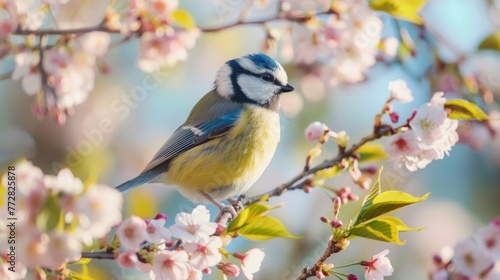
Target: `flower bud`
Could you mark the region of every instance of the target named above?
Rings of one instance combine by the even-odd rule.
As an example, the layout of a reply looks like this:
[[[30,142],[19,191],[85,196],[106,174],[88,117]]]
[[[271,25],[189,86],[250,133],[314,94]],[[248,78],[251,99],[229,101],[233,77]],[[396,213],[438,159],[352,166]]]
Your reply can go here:
[[[393,123],[397,123],[399,120],[399,113],[398,113],[394,111],[395,112],[392,112],[389,114],[391,122]]]
[[[154,219],[156,220],[161,219],[167,220],[168,218],[168,216],[166,214],[162,213],[158,213],[155,217]]]
[[[340,131],[337,136],[336,139],[337,145],[341,148],[346,148],[348,144],[349,138],[349,137],[346,132],[347,131]]]
[[[358,277],[357,276],[353,274],[349,274],[347,277],[348,280],[358,280]]]
[[[239,267],[234,264],[230,263],[219,263],[217,266],[224,274],[230,277],[236,277],[239,275],[240,271]]]
[[[328,127],[324,124],[318,121],[312,123],[306,128],[305,133],[306,138],[310,141],[317,141],[324,133],[324,132],[328,130]]]
[[[333,220],[331,223],[332,227],[334,228],[338,228],[342,227],[343,224],[342,221],[338,220]]]

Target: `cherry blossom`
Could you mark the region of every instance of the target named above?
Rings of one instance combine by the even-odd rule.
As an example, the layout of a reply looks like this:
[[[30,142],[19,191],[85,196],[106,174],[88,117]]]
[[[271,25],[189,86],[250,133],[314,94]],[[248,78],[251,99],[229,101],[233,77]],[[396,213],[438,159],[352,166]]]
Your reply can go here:
[[[51,252],[45,256],[44,267],[51,269],[57,269],[62,265],[67,262],[73,261],[77,261],[81,256],[82,246],[80,242],[73,236],[67,232],[60,232],[54,231],[49,236],[49,241],[47,246]]]
[[[131,217],[122,222],[118,228],[116,234],[122,245],[126,250],[138,251],[140,246],[146,239],[146,230],[147,226],[146,222],[142,219],[136,216],[131,216]]]
[[[135,268],[139,261],[137,255],[135,251],[127,251],[123,252],[119,252],[115,258],[119,265],[123,267],[124,268]]]
[[[202,271],[191,267],[189,272],[189,276],[188,276],[187,280],[202,280],[203,276]]]
[[[45,16],[44,7],[40,0],[18,0],[14,1],[5,1],[5,9],[9,15],[10,19],[15,25],[20,27],[21,29],[34,30],[38,28],[42,25]]]
[[[195,41],[199,34],[199,31],[195,29],[187,31],[183,30],[179,31],[174,31],[173,29],[169,29],[165,34],[158,36],[154,33],[150,32],[142,34],[139,47],[140,51],[140,55],[138,61],[138,65],[140,69],[146,72],[152,72],[157,71],[162,67],[166,66],[170,67],[181,61],[186,60],[188,56],[187,49],[192,48],[194,45]]]
[[[40,62],[40,56],[31,51],[27,51],[18,53],[15,57],[16,66],[14,71],[12,75],[12,79],[15,80],[21,79],[22,88],[27,94],[32,95],[38,92],[41,88],[41,76],[39,72],[37,67]]]
[[[169,228],[173,235],[178,238],[191,242],[196,242],[202,238],[214,234],[217,228],[217,224],[210,221],[210,213],[204,205],[200,205],[193,209],[191,214],[183,212],[177,214],[175,218],[175,224]]]
[[[90,243],[92,238],[101,238],[109,231],[111,227],[120,223],[123,198],[119,191],[116,190],[104,185],[91,185],[75,202],[75,214],[78,215],[79,231],[81,235],[81,239],[86,243]]]
[[[464,276],[471,277],[476,277],[478,276],[492,266],[493,266],[493,261],[492,257],[485,248],[481,247],[478,243],[475,242],[473,238],[468,238],[456,244],[454,248],[454,255],[452,259],[453,264],[455,269],[454,271]]]
[[[167,243],[171,241],[171,239],[172,233],[168,229],[164,227],[166,221],[166,217],[161,216],[154,219],[146,220],[146,238],[145,236],[146,241],[154,243],[167,242]]]
[[[365,280],[382,280],[386,276],[391,276],[394,271],[389,259],[386,256],[390,251],[387,249],[378,254],[374,255],[370,261],[363,261],[362,264],[365,268]]]
[[[483,245],[483,247],[487,249],[492,256],[498,260],[500,260],[500,225],[492,223],[485,227],[478,229],[476,233],[478,242]]]
[[[401,103],[407,103],[413,101],[414,98],[413,98],[411,90],[408,87],[406,81],[400,79],[398,80],[390,81],[388,86],[391,98]]]
[[[415,171],[425,167],[434,160],[443,159],[445,155],[448,155],[452,148],[458,141],[458,135],[457,130],[459,121],[448,118],[444,106],[445,100],[442,93],[436,93],[432,98],[430,102],[423,105],[417,110],[415,115],[409,123],[412,130],[391,136],[384,146],[397,168],[404,166],[410,171]]]
[[[235,257],[239,258],[241,261],[241,269],[246,278],[250,280],[253,279],[253,274],[260,270],[261,264],[264,258],[265,254],[261,249],[257,249],[253,248],[255,249],[251,249],[244,254],[242,255],[239,254],[235,254]]]
[[[194,267],[201,270],[215,265],[222,260],[222,256],[218,249],[223,246],[221,238],[217,236],[212,236],[210,237],[203,237],[195,243],[193,242],[189,242],[184,245],[184,249],[189,253],[191,253],[190,264]]]
[[[83,189],[83,183],[79,178],[75,178],[72,173],[69,169],[65,168],[65,169],[60,170],[57,176],[45,175],[44,180],[46,187],[56,192],[62,192],[68,194],[76,195],[81,193]]]
[[[179,279],[186,279],[189,277],[189,273],[190,269],[188,264],[188,260],[189,256],[186,252],[182,250],[178,251],[170,251],[164,250],[156,253],[153,259],[153,273],[156,280]]]

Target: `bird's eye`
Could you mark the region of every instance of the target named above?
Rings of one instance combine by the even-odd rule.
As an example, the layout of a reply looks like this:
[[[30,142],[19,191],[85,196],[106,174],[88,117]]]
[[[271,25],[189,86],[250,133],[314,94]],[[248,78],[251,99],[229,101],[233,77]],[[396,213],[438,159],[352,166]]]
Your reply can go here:
[[[274,77],[272,75],[265,73],[264,75],[263,73],[260,77],[262,81],[268,82],[272,82],[274,81]]]

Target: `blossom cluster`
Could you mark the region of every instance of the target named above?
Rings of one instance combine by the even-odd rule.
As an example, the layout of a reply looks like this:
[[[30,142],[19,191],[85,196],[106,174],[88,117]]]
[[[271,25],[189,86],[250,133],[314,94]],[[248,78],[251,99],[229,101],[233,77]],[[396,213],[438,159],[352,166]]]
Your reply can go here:
[[[431,162],[435,160],[443,159],[445,155],[449,155],[452,147],[457,143],[459,139],[457,131],[458,121],[448,118],[448,114],[444,106],[446,99],[443,97],[444,93],[439,92],[434,94],[429,103],[424,104],[418,108],[408,120],[407,125],[402,128],[400,132],[390,137],[385,145],[385,149],[395,163],[397,168],[405,167],[410,171],[415,171],[424,168]],[[408,89],[405,84],[399,82],[396,84],[390,84],[389,87],[391,93],[391,97],[386,105],[387,111],[390,115],[393,122],[398,122],[399,115],[393,113],[390,103],[393,99],[400,102],[408,102],[412,100],[411,93]]]
[[[479,229],[471,236],[457,243],[453,248],[449,247],[445,247],[440,253],[434,256],[434,263],[437,269],[430,274],[430,279],[434,280],[457,279],[476,279],[493,280],[500,279],[500,219],[497,218],[488,225]]]
[[[96,75],[96,61],[105,54],[109,45],[110,37],[107,33],[95,31],[74,39],[67,39],[64,45],[57,45],[51,48],[43,50],[33,49],[27,49],[15,55],[16,66],[12,76],[13,80],[21,80],[23,90],[31,96],[43,92],[43,96],[37,96],[34,106],[34,110],[39,116],[43,116],[47,111],[56,117],[59,122],[65,122],[65,114],[75,106],[80,104],[86,100],[89,93],[94,87]]]
[[[7,262],[0,262],[0,272],[6,274],[1,279],[22,279],[26,272],[26,268],[36,270],[40,273],[44,273],[42,269],[47,269],[57,274],[59,269],[69,262],[76,261],[81,257],[82,247],[93,245],[97,240],[105,237],[111,229],[121,221],[122,197],[119,192],[107,186],[98,184],[85,184],[79,179],[74,177],[70,170],[66,169],[61,170],[57,176],[46,175],[37,167],[33,166],[31,162],[26,161],[14,166],[17,179],[15,212],[9,212],[9,216],[15,215],[16,219],[15,233],[16,243],[16,273],[6,270]],[[6,224],[2,224],[0,228],[0,254],[8,260],[7,243],[7,237],[12,235]],[[1,213],[0,223],[6,223],[7,213]],[[7,186],[7,174],[2,181],[2,185]],[[7,205],[5,200],[3,205]]]
[[[282,9],[290,16],[307,15],[319,13],[330,10],[334,13],[330,15],[312,17],[303,24],[294,24],[289,27],[289,36],[277,30],[271,30],[270,38],[281,38],[282,43],[280,53],[287,58],[291,59],[293,63],[298,65],[319,66],[312,69],[319,69],[314,73],[333,86],[342,83],[355,83],[364,80],[364,73],[376,63],[376,57],[379,51],[379,45],[383,23],[370,7],[366,1],[352,0],[326,1],[301,1],[290,0],[284,1]],[[276,51],[271,43],[269,51]]]
[[[253,274],[259,270],[265,253],[259,249],[252,249],[244,254],[235,253],[231,255],[240,261],[240,267],[233,263],[222,261],[224,256],[227,260],[230,254],[222,248],[232,240],[230,236],[219,236],[223,226],[210,222],[210,212],[203,206],[198,206],[190,214],[182,212],[176,215],[175,224],[167,228],[164,226],[167,219],[166,215],[160,214],[153,219],[144,219],[134,216],[127,219],[118,227],[116,235],[121,245],[122,250],[116,254],[116,259],[122,267],[139,269],[150,274],[151,279],[184,279],[195,280],[202,279],[203,274],[208,274],[212,272],[211,268],[216,267],[222,271],[224,275],[232,277],[237,276],[242,272],[246,279],[253,279]]]
[[[11,53],[15,58],[15,68],[11,76],[13,80],[21,80],[22,89],[29,95],[36,95],[33,110],[37,116],[51,115],[60,123],[64,123],[67,115],[71,114],[75,106],[84,102],[94,87],[96,71],[99,66],[104,73],[109,68],[98,60],[106,54],[111,40],[109,33],[119,31],[126,41],[136,34],[140,36],[138,67],[146,72],[158,71],[162,67],[175,65],[179,61],[187,59],[187,49],[192,48],[200,32],[194,27],[190,16],[186,11],[175,17],[178,11],[178,0],[135,0],[129,2],[129,8],[123,17],[112,7],[108,8],[100,28],[82,35],[67,35],[61,34],[55,41],[48,43],[40,37],[38,43],[31,37],[26,37],[26,42],[19,45],[12,35],[19,31],[33,31],[41,28],[48,10],[57,10],[58,5],[69,5],[78,0],[51,0],[33,1],[21,0],[0,2],[0,59]]]

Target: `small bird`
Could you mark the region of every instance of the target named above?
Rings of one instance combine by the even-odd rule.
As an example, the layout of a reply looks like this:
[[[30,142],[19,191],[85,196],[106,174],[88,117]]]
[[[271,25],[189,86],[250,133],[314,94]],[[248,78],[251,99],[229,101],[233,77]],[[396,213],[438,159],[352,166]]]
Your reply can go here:
[[[270,162],[280,139],[280,130],[279,111],[281,93],[295,90],[288,82],[287,74],[280,64],[265,54],[256,53],[227,61],[218,71],[213,88],[194,106],[187,119],[170,137],[140,174],[136,177],[116,187],[119,191],[123,192],[154,180],[161,179],[164,183],[177,185],[180,193],[192,201],[201,203],[210,202],[217,206],[221,211],[229,211],[235,217],[237,211],[219,202],[226,199],[233,203],[232,198],[246,192],[261,175]]]

